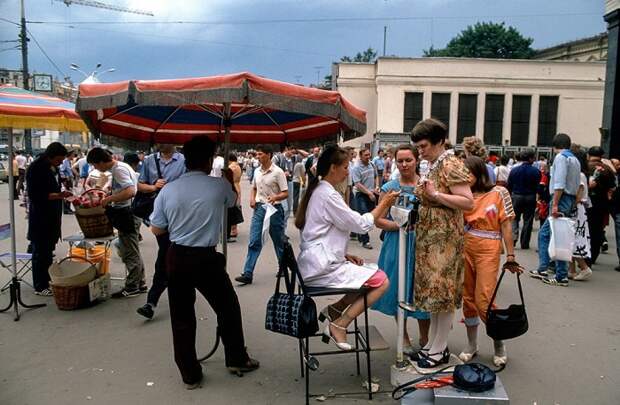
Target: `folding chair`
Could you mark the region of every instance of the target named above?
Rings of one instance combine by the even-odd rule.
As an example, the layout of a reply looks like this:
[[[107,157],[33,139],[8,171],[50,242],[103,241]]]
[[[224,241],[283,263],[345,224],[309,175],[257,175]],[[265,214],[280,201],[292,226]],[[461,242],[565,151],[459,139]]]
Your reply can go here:
[[[280,271],[277,277],[281,277],[285,271],[289,272],[290,279],[293,280],[297,277],[300,294],[304,294],[310,297],[321,297],[356,293],[363,296],[365,306],[364,313],[364,318],[365,322],[362,329],[358,326],[357,317],[353,323],[353,330],[348,330],[346,335],[354,335],[355,339],[355,345],[353,349],[347,351],[335,350],[310,352],[310,337],[303,338],[299,338],[299,348],[301,376],[305,378],[305,382],[306,404],[309,404],[309,399],[311,395],[309,391],[309,385],[310,371],[316,371],[319,367],[319,362],[315,357],[322,356],[346,354],[354,353],[356,357],[356,365],[357,375],[360,375],[360,353],[365,353],[366,357],[366,364],[368,380],[368,399],[372,401],[372,381],[370,352],[371,352],[369,331],[368,316],[367,294],[369,290],[363,287],[359,289],[333,288],[319,287],[311,287],[304,284],[303,279],[299,271],[292,246],[287,242],[284,247],[284,249],[280,263]],[[311,337],[321,337],[323,333],[319,332]]]
[[[28,253],[17,253],[16,256],[16,276],[18,280],[25,283],[34,289],[33,285],[29,282],[24,279],[24,276],[32,270],[32,255]],[[11,264],[12,258],[11,253],[4,253],[0,255],[0,266],[6,270],[12,275],[12,268],[11,270],[12,262]],[[12,281],[10,280],[0,288],[0,292],[3,292],[8,289]]]

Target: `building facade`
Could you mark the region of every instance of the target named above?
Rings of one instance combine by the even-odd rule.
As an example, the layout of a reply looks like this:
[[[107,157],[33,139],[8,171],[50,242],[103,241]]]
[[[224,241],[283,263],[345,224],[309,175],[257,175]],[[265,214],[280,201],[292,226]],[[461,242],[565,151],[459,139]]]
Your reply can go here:
[[[585,62],[596,61],[606,61],[608,48],[608,35],[606,32],[594,36],[580,39],[564,43],[543,49],[537,50],[533,59],[552,60],[564,60]]]
[[[452,58],[409,58],[381,57],[374,63],[338,63],[333,66],[333,76],[337,90],[353,103],[367,111],[367,132],[363,137],[349,142],[352,146],[371,143],[375,135],[383,133],[396,134],[408,133],[418,121],[432,116],[448,124],[450,142],[457,144],[466,136],[479,136],[488,145],[534,146],[549,147],[554,135],[559,132],[569,133],[574,141],[584,145],[599,145],[605,74],[605,62],[589,62]]]

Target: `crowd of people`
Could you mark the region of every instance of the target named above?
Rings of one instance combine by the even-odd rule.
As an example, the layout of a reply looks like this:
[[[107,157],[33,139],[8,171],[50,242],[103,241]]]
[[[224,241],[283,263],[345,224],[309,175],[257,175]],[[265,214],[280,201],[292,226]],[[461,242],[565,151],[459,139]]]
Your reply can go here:
[[[48,271],[60,234],[62,215],[73,213],[69,198],[94,187],[108,193],[101,203],[118,234],[117,251],[128,272],[124,287],[112,296],[122,299],[148,293],[137,314],[152,320],[163,291],[168,291],[176,363],[188,388],[197,388],[203,377],[195,352],[195,289],[205,296],[217,314],[219,329],[226,352],[226,365],[232,372],[252,371],[260,365],[248,355],[243,335],[241,310],[222,255],[215,250],[221,238],[222,219],[227,211],[226,235],[228,242],[236,242],[243,216],[242,205],[247,203],[252,210],[246,258],[241,273],[233,279],[242,285],[252,285],[255,268],[265,242],[265,221],[278,259],[283,255],[289,217],[300,232],[298,267],[308,286],[368,288],[367,302],[375,310],[395,318],[398,308],[398,282],[406,283],[407,318],[415,318],[419,329],[416,345],[406,331],[402,347],[419,368],[430,369],[449,363],[448,337],[457,311],[461,307],[468,341],[458,357],[469,362],[478,352],[478,325],[485,320],[500,270],[522,273],[514,248],[529,249],[534,220],[542,222],[538,237],[539,266],[528,273],[548,285],[567,286],[570,280],[588,280],[601,250],[606,249],[605,228],[611,214],[618,238],[620,234],[620,193],[617,186],[620,173],[620,161],[603,159],[604,151],[598,146],[586,150],[561,133],[553,139],[554,162],[526,148],[514,156],[489,155],[480,138],[464,138],[462,152],[449,145],[446,125],[435,119],[419,121],[411,133],[412,143],[378,151],[373,159],[370,149],[319,145],[308,151],[285,145],[277,153],[268,145],[259,145],[249,152],[218,155],[214,144],[205,137],[196,137],[179,150],[173,145],[161,144],[148,156],[141,152],[118,155],[98,146],[83,154],[53,143],[31,163],[23,154],[15,155],[17,196],[21,190],[28,210],[28,233],[32,254],[35,295],[51,296]],[[327,319],[323,336],[342,350],[351,350],[345,329],[364,309],[364,300],[357,294],[349,294],[321,310],[321,319]],[[551,261],[547,249],[551,236],[549,218],[570,217],[577,221],[572,262]],[[419,221],[406,240],[406,280],[398,280],[399,227],[388,211],[397,202],[409,209],[419,206]],[[140,245],[140,227],[149,226],[159,246],[151,286],[147,286]],[[375,246],[368,233],[374,226],[381,230],[377,267],[346,251],[353,239],[369,251]],[[507,352],[503,341],[495,341],[493,362],[498,366],[507,364]],[[241,194],[243,172],[251,185],[249,197]]]

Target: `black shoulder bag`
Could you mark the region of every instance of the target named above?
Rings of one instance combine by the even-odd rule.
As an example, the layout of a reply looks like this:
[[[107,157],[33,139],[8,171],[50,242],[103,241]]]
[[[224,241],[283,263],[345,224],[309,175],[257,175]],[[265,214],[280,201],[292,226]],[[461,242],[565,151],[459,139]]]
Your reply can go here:
[[[495,300],[496,295],[506,270],[502,270],[502,272],[495,289],[487,310],[487,315],[486,330],[488,336],[495,340],[503,340],[515,338],[526,333],[528,329],[528,322],[520,279],[520,276],[517,272],[517,281],[521,302],[521,304],[513,304],[504,309],[493,309],[492,306]]]
[[[293,269],[290,281],[286,264],[286,259],[283,257],[281,262],[276,284],[275,293],[269,300],[267,304],[265,324],[265,328],[273,332],[279,333],[298,338],[303,338],[314,335],[319,329],[317,318],[317,312],[315,303],[310,296],[305,295],[305,286],[302,279],[299,277],[299,283],[301,290],[301,294],[294,294],[297,268]],[[283,277],[285,281],[286,293],[280,293],[280,281]]]
[[[154,209],[154,201],[158,194],[158,191],[153,192],[149,193],[145,193],[137,191],[137,192],[132,202],[131,208],[134,215],[144,220],[148,220]],[[163,179],[161,172],[159,158],[155,156],[155,162],[159,179]]]

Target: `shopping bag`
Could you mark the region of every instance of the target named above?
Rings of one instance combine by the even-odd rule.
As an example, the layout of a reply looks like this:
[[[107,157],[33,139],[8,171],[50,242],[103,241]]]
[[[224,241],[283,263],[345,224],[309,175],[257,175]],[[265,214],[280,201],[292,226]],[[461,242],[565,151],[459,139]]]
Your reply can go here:
[[[262,207],[265,211],[265,215],[263,221],[262,231],[261,236],[263,246],[266,243],[268,234],[269,234],[270,220],[271,216],[277,212],[277,209],[273,205],[268,203],[264,203]]]
[[[572,259],[575,240],[575,221],[569,218],[561,217],[560,218],[548,217],[551,233],[550,241],[548,251],[551,260],[563,261],[570,262]]]

